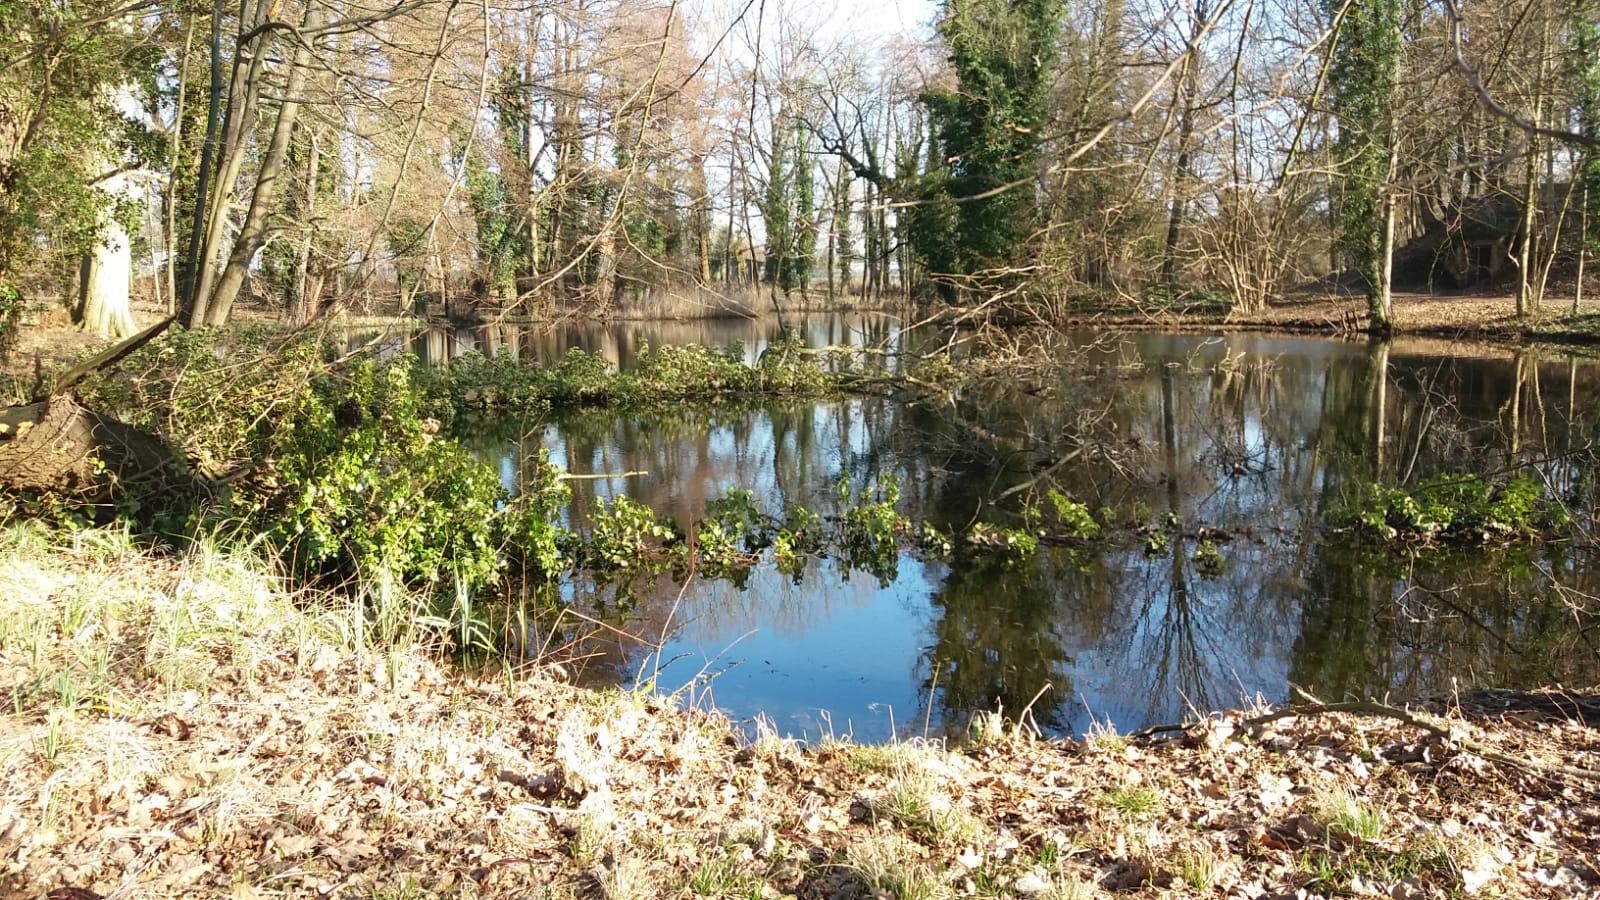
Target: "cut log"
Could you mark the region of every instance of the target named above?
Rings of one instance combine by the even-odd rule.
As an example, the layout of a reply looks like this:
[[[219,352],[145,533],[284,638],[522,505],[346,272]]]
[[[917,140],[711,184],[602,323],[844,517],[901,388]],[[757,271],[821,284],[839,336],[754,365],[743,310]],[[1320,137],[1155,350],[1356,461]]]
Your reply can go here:
[[[128,497],[150,498],[163,497],[183,503],[197,498],[200,485],[178,455],[160,439],[124,423],[97,414],[81,406],[69,392],[27,405],[7,408],[0,415],[0,487],[8,492],[64,497],[102,505],[116,504]]]
[[[79,405],[71,388],[85,377],[115,364],[159,335],[174,321],[169,318],[81,363],[59,379],[49,393],[28,404],[0,409],[0,494],[53,497],[100,506],[106,511],[135,499],[145,512],[181,513],[211,493],[206,482],[195,475],[180,453],[156,436]]]

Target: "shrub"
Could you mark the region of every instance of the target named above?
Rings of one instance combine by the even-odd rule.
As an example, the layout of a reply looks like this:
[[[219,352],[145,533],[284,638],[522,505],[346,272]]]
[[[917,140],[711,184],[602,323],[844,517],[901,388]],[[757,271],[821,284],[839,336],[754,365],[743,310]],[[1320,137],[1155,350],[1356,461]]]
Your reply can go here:
[[[297,572],[347,575],[383,573],[409,583],[438,581],[446,575],[471,587],[491,581],[499,567],[498,543],[507,496],[496,473],[451,440],[439,438],[418,413],[418,397],[411,389],[409,359],[383,364],[365,360],[348,373],[321,377],[298,411],[279,431],[275,447],[283,494],[267,498],[255,513]]]
[[[899,534],[910,526],[899,517],[895,508],[899,498],[899,478],[893,474],[881,476],[872,488],[864,488],[857,494],[852,491],[848,477],[841,478],[837,488],[840,502],[847,506],[842,518],[839,540],[841,557],[849,567],[863,569],[874,575],[881,584],[887,585],[897,574],[899,557]]]
[[[758,372],[742,363],[742,350],[736,346],[725,349],[713,349],[691,344],[682,346],[643,347],[635,373],[644,396],[657,399],[672,399],[728,393],[754,392],[760,387]]]
[[[1354,500],[1331,511],[1328,517],[1333,526],[1385,540],[1465,540],[1488,541],[1533,537],[1567,522],[1564,510],[1532,479],[1521,475],[1496,490],[1476,475],[1444,475],[1423,482],[1413,489],[1370,484],[1360,487]]]

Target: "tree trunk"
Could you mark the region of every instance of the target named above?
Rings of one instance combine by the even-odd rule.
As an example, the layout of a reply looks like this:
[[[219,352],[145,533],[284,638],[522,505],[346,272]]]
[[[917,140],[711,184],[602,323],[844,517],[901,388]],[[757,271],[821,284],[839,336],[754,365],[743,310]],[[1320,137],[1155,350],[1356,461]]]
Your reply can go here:
[[[98,241],[82,263],[79,304],[77,314],[79,325],[103,338],[120,339],[128,337],[138,330],[131,313],[130,290],[132,275],[132,254],[130,237],[126,227],[114,214],[110,207],[99,211],[101,231]],[[114,148],[106,147],[101,162],[103,168],[114,173],[100,184],[112,205],[131,198],[134,186],[128,173],[120,171],[122,160],[113,156]],[[117,92],[121,100],[132,93],[132,85],[125,85]]]
[[[1541,304],[1541,291],[1536,283],[1534,270],[1537,216],[1540,198],[1539,185],[1539,166],[1540,142],[1537,133],[1530,131],[1527,135],[1527,159],[1524,171],[1525,179],[1521,227],[1522,239],[1518,254],[1519,282],[1516,307],[1519,320],[1537,312]],[[1539,68],[1534,85],[1535,92],[1531,117],[1534,126],[1540,125],[1544,112],[1545,75],[1549,28],[1548,17],[1542,16],[1539,47]]]
[[[94,250],[83,262],[79,318],[80,326],[104,338],[119,339],[130,336],[137,331],[130,307],[130,292],[132,257],[129,235],[125,227],[107,212],[104,230]],[[125,179],[120,175],[108,180],[107,185],[118,193],[126,190]]]
[[[1375,331],[1385,335],[1393,331],[1392,298],[1393,261],[1395,245],[1395,230],[1396,226],[1393,197],[1386,185],[1381,224],[1382,229],[1379,252],[1378,281],[1375,291],[1370,300],[1370,317]]]
[[[291,323],[296,325],[303,324],[315,313],[314,300],[310,297],[311,281],[310,265],[317,232],[316,226],[312,224],[307,229],[298,249],[293,281],[290,287],[289,314]],[[304,208],[300,212],[300,218],[307,223],[315,222],[316,204],[320,174],[320,149],[316,134],[313,130],[308,134],[309,148]]]
[[[183,285],[179,305],[182,318],[188,322],[193,316],[198,297],[201,263],[207,219],[206,214],[218,147],[218,129],[220,124],[222,83],[221,68],[221,10],[214,8],[211,15],[210,58],[210,76],[206,128],[197,180],[197,188],[187,252],[184,259]],[[180,105],[178,116],[183,113]]]
[[[268,216],[277,182],[280,178],[301,101],[301,94],[312,55],[310,45],[302,40],[296,50],[283,100],[267,154],[262,163],[245,220],[206,314],[204,325],[225,325],[246,277],[251,260],[266,242]],[[308,4],[302,27],[306,31],[314,30],[321,21],[321,6],[316,0]]]
[[[1182,98],[1175,170],[1172,185],[1172,196],[1161,271],[1161,283],[1169,285],[1174,282],[1183,219],[1186,214],[1186,189],[1191,176],[1192,160],[1191,144],[1193,139],[1195,111],[1198,95],[1199,64],[1197,52],[1191,49],[1184,65]],[[1197,35],[1207,16],[1206,4],[1202,3],[1196,6],[1191,25]]]
[[[266,54],[261,51],[259,35],[246,44],[242,38],[264,16],[266,0],[256,0],[252,8],[248,0],[241,0],[239,34],[241,47],[234,61],[231,86],[220,141],[215,159],[211,197],[205,207],[197,204],[196,216],[204,216],[201,240],[197,254],[191,263],[196,272],[189,322],[192,328],[213,322],[210,310],[219,257],[234,191],[247,153],[244,138],[254,118],[263,78],[262,73]],[[240,77],[240,70],[247,57],[248,63],[244,76]]]
[[[1571,312],[1573,316],[1578,315],[1583,293],[1586,264],[1588,254],[1590,229],[1589,216],[1589,185],[1585,180],[1580,210],[1581,222],[1579,232],[1576,272],[1576,283]],[[1580,171],[1585,171],[1589,168],[1586,162]],[[1585,151],[1584,158],[1588,159],[1589,151]]]
[[[182,144],[184,111],[186,103],[189,78],[188,60],[193,46],[197,11],[191,9],[185,28],[185,43],[178,67],[178,84],[174,107],[173,123],[168,145],[169,174],[163,189],[165,261],[164,272],[168,300],[167,311],[169,315],[176,314],[180,304],[177,270],[176,210],[179,180],[176,176]]]

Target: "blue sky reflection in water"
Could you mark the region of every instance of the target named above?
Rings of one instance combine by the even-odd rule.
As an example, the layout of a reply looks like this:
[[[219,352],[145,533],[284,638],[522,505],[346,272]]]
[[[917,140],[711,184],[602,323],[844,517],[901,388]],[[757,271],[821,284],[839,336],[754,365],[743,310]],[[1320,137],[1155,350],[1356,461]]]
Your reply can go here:
[[[904,518],[964,527],[978,515],[1016,525],[1016,499],[995,505],[1002,490],[1032,478],[1083,437],[1083,457],[1059,471],[1064,490],[1145,529],[1087,547],[1055,547],[1016,562],[963,554],[933,563],[907,557],[886,583],[831,558],[808,564],[797,583],[764,564],[739,583],[696,577],[686,588],[666,576],[621,588],[568,585],[568,597],[651,641],[665,635],[657,684],[667,691],[687,685],[739,720],[764,714],[782,733],[814,737],[830,731],[869,740],[963,728],[973,712],[998,706],[1014,715],[1048,682],[1033,714],[1049,732],[1083,732],[1094,715],[1128,729],[1176,719],[1189,707],[1232,706],[1249,694],[1284,701],[1292,680],[1333,698],[1349,693],[1416,693],[1469,685],[1598,680],[1600,667],[1550,581],[1600,595],[1591,557],[1564,544],[1406,559],[1324,537],[1321,518],[1354,487],[1374,477],[1405,483],[1448,471],[1498,472],[1521,460],[1564,489],[1582,490],[1589,476],[1573,455],[1595,434],[1598,411],[1580,400],[1600,387],[1600,367],[1562,357],[1404,344],[1385,349],[1338,342],[1276,338],[1139,335],[1089,349],[1060,378],[1013,380],[953,404],[904,404],[888,397],[625,412],[590,411],[493,432],[479,445],[514,479],[517,458],[543,447],[575,474],[646,471],[645,477],[576,482],[575,517],[580,528],[594,499],[623,491],[687,526],[727,487],[748,487],[763,510],[777,516],[800,503],[826,516],[840,513],[836,484],[843,474],[858,488],[889,472],[900,477]],[[657,660],[649,646],[606,637],[586,676],[631,680]],[[1221,551],[1222,571],[1210,571],[1197,556],[1205,541]],[[1183,523],[1180,535],[1149,537],[1169,514]]]

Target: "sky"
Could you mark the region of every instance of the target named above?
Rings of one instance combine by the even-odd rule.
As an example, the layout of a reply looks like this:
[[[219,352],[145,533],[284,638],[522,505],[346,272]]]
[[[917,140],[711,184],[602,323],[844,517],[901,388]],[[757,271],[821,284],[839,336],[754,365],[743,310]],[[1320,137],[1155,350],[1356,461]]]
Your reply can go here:
[[[713,23],[725,24],[750,2],[746,15],[751,23],[763,14],[768,28],[780,21],[792,26],[814,25],[820,37],[886,39],[894,37],[926,38],[932,35],[931,25],[939,4],[934,0],[697,0],[699,18],[709,26]]]
[[[921,36],[928,32],[937,6],[932,0],[869,0],[859,3],[842,0],[828,23],[846,33],[853,31],[876,34],[886,37],[898,35]]]

